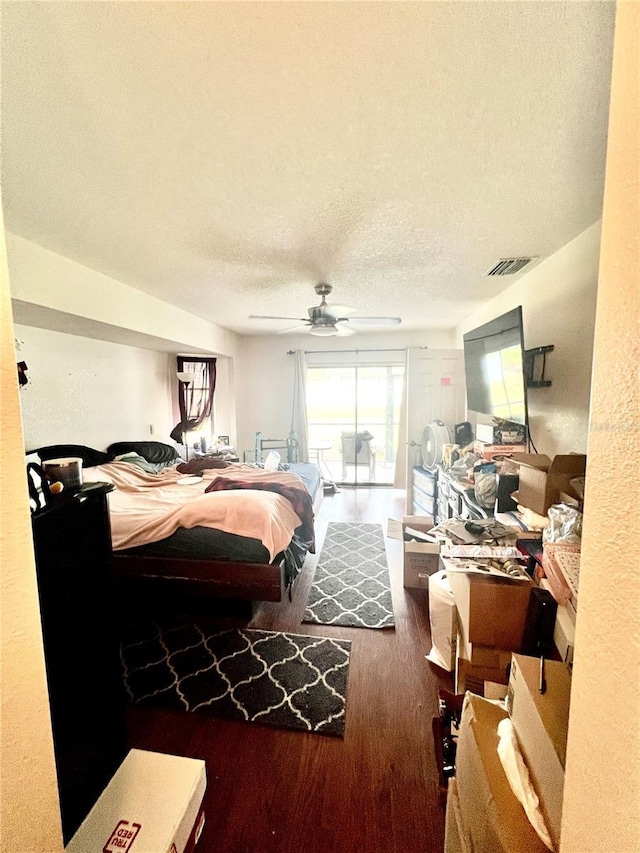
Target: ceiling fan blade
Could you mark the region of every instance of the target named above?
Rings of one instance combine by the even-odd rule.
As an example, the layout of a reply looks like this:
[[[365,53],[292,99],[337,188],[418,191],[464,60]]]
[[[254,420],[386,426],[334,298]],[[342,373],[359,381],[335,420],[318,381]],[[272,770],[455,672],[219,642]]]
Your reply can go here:
[[[309,322],[304,318],[300,318],[276,316],[260,315],[249,315],[249,319],[258,319],[281,320],[288,320],[304,322]]]
[[[306,323],[306,324],[294,327],[290,327],[283,330],[278,331],[278,334],[286,334],[303,332],[307,332],[311,327],[310,323]]]
[[[339,305],[331,303],[324,306],[324,311],[325,315],[333,317],[337,319],[339,318],[343,318],[347,315],[351,314],[355,309],[343,305]]]
[[[386,326],[393,326],[401,324],[401,319],[397,317],[363,317],[353,316],[348,318],[349,322],[355,325]]]
[[[337,333],[338,336],[348,336],[352,335],[356,333],[356,329],[349,328],[349,326],[341,324],[342,325],[336,325]]]

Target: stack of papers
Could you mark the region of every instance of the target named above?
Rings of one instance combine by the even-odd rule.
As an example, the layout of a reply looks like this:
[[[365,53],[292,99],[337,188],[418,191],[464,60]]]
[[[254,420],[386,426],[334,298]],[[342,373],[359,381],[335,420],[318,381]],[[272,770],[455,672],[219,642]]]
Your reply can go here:
[[[515,546],[500,546],[477,544],[479,545],[451,545],[443,546],[441,553],[445,556],[465,558],[469,559],[484,558],[498,558],[505,559],[509,558],[518,559],[523,557]]]
[[[433,543],[434,544],[438,542],[438,541],[434,535],[406,526],[404,528],[404,541],[409,541],[413,540],[417,541]]]
[[[512,559],[502,561],[493,559],[489,560],[478,559],[474,560],[454,559],[442,557],[446,572],[457,572],[486,575],[499,578],[503,580],[524,581],[530,582],[530,578],[523,567],[518,564]]]

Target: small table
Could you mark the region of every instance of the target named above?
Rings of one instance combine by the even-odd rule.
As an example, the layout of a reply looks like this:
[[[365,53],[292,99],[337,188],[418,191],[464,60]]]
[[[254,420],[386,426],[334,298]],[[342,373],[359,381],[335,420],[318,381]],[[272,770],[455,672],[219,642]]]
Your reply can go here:
[[[326,440],[328,441],[319,441],[315,442],[309,446],[309,454],[315,454],[317,464],[323,474],[325,484],[335,492],[339,491],[334,481],[330,470],[324,458],[324,451],[332,448],[335,442]]]

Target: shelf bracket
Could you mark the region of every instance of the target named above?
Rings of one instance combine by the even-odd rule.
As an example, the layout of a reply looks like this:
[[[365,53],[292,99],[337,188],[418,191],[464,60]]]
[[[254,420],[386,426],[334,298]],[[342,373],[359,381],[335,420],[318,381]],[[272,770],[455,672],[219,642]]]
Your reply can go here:
[[[550,387],[552,384],[551,380],[545,379],[546,358],[546,354],[554,350],[554,345],[548,345],[526,350],[524,353],[524,365],[527,388],[535,388]]]

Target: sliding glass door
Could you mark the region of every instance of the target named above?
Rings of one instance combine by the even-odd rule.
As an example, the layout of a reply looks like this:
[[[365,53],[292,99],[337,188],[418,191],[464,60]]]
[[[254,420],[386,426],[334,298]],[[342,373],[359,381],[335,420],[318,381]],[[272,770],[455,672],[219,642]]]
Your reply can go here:
[[[325,477],[337,483],[391,485],[394,479],[404,364],[358,364],[307,366],[307,401],[310,457],[322,466]]]

